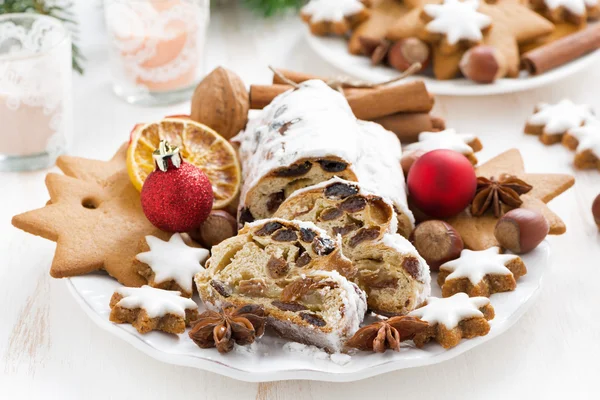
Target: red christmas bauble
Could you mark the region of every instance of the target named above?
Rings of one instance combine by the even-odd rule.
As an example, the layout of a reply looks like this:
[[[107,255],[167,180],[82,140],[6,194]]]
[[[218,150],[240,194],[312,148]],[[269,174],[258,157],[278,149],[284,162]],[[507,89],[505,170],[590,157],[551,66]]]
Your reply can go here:
[[[206,219],[211,211],[214,200],[212,186],[207,176],[198,167],[180,160],[178,152],[174,155],[172,150],[177,148],[172,148],[167,144],[167,150],[160,154],[155,153],[155,159],[157,163],[157,169],[148,175],[142,187],[141,196],[141,201],[143,212],[151,223],[161,230],[169,232],[186,232],[197,229]]]
[[[457,214],[466,208],[471,202],[476,192],[477,180],[473,166],[465,156],[452,150],[434,150],[423,155],[412,165],[407,178],[408,191],[415,206],[428,215],[437,218],[446,218]]]

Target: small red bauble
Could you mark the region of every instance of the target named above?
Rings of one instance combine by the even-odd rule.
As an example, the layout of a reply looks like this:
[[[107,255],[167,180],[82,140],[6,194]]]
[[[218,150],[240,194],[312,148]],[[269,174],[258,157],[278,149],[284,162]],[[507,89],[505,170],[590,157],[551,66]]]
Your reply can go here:
[[[423,155],[413,164],[409,172],[407,182],[409,195],[415,205],[429,216],[437,218],[446,218],[457,214],[466,208],[471,202],[476,192],[477,182],[473,166],[465,156],[452,150],[434,150]]]
[[[208,178],[200,169],[193,165],[182,161],[177,147],[171,147],[166,141],[161,141],[160,147],[153,155],[157,166],[156,170],[149,174],[144,182],[141,193],[141,202],[144,213],[150,222],[161,230],[169,232],[186,232],[197,229],[206,219],[211,211],[214,199],[211,183]]]

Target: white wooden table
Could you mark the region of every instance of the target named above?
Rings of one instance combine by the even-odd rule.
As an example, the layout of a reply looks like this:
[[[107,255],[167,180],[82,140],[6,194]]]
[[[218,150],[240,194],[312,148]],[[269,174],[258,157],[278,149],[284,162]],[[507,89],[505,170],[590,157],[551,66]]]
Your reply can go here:
[[[281,399],[364,398],[395,399],[458,398],[462,399],[599,398],[600,322],[600,236],[591,216],[591,201],[600,191],[600,171],[576,172],[571,165],[573,154],[560,145],[545,147],[535,138],[521,133],[524,120],[538,101],[556,101],[567,96],[578,102],[588,102],[600,112],[600,68],[598,64],[551,87],[518,94],[480,98],[437,98],[436,112],[447,119],[448,126],[479,135],[485,147],[479,157],[483,161],[503,150],[516,146],[523,152],[528,170],[574,173],[577,179],[575,187],[551,203],[551,207],[564,219],[568,227],[567,235],[551,238],[553,264],[549,266],[539,300],[516,325],[502,336],[450,361],[434,366],[401,371],[353,383],[339,384],[299,381],[257,384],[239,382],[211,373],[163,364],[150,358],[95,326],[71,298],[63,281],[50,279],[48,272],[55,244],[19,231],[10,225],[11,215],[44,205],[47,196],[43,181],[46,171],[17,174],[0,174],[0,355],[0,399],[58,398],[63,399],[154,398],[235,399]],[[98,2],[80,2],[76,6],[82,25],[82,43],[87,59],[85,76],[75,78],[75,140],[71,154],[107,159],[127,135],[134,123],[187,112],[189,104],[160,108],[139,108],[122,103],[111,92],[101,11]],[[263,21],[240,8],[231,7],[213,11],[206,58],[207,72],[219,64],[234,69],[248,83],[269,82],[268,64],[327,75],[336,71],[319,60],[302,39],[299,22],[294,18]]]

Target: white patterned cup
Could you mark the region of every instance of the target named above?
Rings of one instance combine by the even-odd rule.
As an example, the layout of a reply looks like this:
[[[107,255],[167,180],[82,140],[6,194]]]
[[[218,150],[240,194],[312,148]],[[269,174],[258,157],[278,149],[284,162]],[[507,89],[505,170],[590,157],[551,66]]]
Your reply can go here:
[[[70,142],[72,131],[72,76],[71,43],[69,32],[59,20],[45,16],[28,13],[26,14],[7,14],[0,16],[0,170],[9,171],[29,170],[45,168],[53,164],[57,156],[66,150]]]
[[[113,88],[116,94],[131,103],[146,105],[159,105],[189,100],[191,93],[200,79],[202,71],[201,67],[206,33],[209,20],[209,0],[105,0],[105,17],[110,44],[110,57],[113,80]]]

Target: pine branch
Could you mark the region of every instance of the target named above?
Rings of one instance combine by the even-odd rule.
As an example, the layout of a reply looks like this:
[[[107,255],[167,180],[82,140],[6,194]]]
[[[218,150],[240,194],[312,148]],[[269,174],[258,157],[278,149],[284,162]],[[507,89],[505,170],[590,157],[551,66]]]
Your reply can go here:
[[[246,5],[250,8],[256,11],[261,13],[267,17],[283,12],[289,9],[294,9],[298,10],[307,0],[243,0]]]
[[[83,70],[82,65],[85,59],[76,43],[77,39],[77,23],[71,10],[72,3],[69,1],[64,1],[60,2],[48,0],[0,0],[0,14],[11,13],[21,13],[32,12],[53,17],[63,22],[67,28],[72,32],[72,61],[73,69],[83,75]]]

